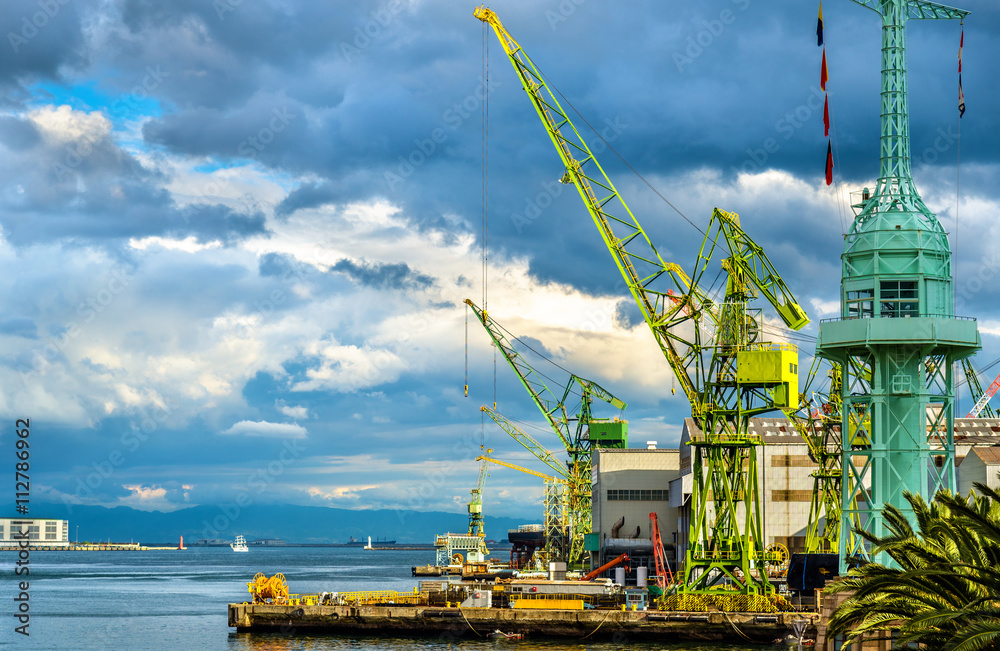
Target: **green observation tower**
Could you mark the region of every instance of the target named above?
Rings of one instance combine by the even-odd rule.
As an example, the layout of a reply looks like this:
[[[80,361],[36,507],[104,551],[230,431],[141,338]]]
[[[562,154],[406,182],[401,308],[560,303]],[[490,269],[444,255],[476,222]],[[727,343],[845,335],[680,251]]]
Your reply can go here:
[[[843,472],[840,539],[841,573],[854,558],[871,558],[861,538],[848,535],[853,526],[884,535],[883,505],[893,505],[913,518],[903,492],[932,497],[937,490],[955,488],[954,447],[955,387],[953,370],[955,362],[970,356],[981,347],[976,320],[955,315],[950,246],[947,233],[919,196],[911,178],[905,42],[908,19],[962,19],[968,12],[921,0],[852,0],[878,14],[882,21],[880,173],[875,190],[857,193],[853,206],[856,216],[844,242],[842,258],[841,317],[820,323],[817,354],[841,365],[843,370],[842,411]]]

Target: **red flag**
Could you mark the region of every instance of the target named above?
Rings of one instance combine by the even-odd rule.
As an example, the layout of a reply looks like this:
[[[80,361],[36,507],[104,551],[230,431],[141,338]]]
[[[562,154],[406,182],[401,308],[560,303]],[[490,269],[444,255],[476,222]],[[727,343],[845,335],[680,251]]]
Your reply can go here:
[[[826,84],[828,80],[828,76],[827,61],[824,46],[822,58],[821,81],[821,90],[826,91]]]
[[[828,97],[829,96],[825,95],[824,106],[824,111],[823,118],[825,131],[824,134],[827,138],[829,136],[830,122],[829,112]]]
[[[960,75],[962,72],[962,55],[964,44],[964,27],[961,32],[960,43],[960,47],[958,53],[958,71]]]
[[[832,184],[833,180],[833,167],[832,144],[828,140],[828,150],[826,164],[826,183],[828,186]]]

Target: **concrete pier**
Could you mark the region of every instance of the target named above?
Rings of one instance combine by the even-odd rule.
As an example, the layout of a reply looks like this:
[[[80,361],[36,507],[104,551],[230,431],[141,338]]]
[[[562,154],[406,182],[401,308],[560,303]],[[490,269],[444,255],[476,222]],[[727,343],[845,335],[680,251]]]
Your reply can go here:
[[[789,634],[793,621],[807,620],[805,638],[815,638],[819,615],[815,613],[736,613],[718,612],[686,613],[661,611],[516,609],[494,608],[470,608],[393,605],[287,605],[235,603],[228,605],[228,625],[240,631],[269,631],[289,633],[334,633],[372,635],[405,635],[476,639],[498,630],[508,633],[521,633],[531,637],[557,637],[573,639],[612,639],[616,641],[649,640],[697,640],[768,643]]]

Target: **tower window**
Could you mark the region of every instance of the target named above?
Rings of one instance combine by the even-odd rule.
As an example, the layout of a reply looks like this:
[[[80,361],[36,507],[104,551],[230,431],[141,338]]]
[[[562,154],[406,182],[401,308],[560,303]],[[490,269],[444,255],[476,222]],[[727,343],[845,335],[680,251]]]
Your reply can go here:
[[[887,318],[896,318],[910,316],[919,316],[917,281],[882,281],[880,285],[880,316]]]
[[[864,318],[870,318],[874,316],[874,290],[870,289],[850,291],[846,292],[847,311],[847,318],[851,319]]]

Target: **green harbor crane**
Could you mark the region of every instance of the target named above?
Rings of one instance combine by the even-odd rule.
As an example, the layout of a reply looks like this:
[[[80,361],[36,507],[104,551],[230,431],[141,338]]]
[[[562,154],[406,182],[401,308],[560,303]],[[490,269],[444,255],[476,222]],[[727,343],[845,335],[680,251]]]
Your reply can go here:
[[[569,532],[559,537],[567,541],[569,546],[555,555],[572,563],[578,563],[583,554],[583,537],[592,530],[591,458],[594,447],[627,448],[628,422],[619,418],[597,418],[593,416],[592,403],[596,398],[622,411],[628,405],[595,382],[571,374],[560,399],[549,389],[539,372],[533,368],[515,348],[502,327],[468,298],[466,302],[490,337],[492,342],[507,361],[565,449],[569,458],[565,465],[559,463],[549,450],[526,434],[493,409],[482,407],[485,413],[535,456],[565,479],[567,484],[567,513]],[[567,403],[577,390],[580,395],[580,407],[578,413],[572,415],[567,408]],[[553,540],[553,545],[566,547],[557,540]]]
[[[470,490],[470,499],[467,505],[469,521],[467,534],[444,533],[435,536],[436,566],[443,567],[453,564],[485,562],[489,552],[485,544],[485,536],[483,506],[483,495],[488,474],[488,457],[482,456],[476,459],[481,462],[477,485]],[[461,556],[460,551],[466,551],[466,557]],[[492,450],[487,450],[488,455]]]
[[[750,417],[782,408],[796,409],[799,400],[797,352],[794,346],[759,341],[763,324],[761,311],[747,306],[759,293],[765,296],[787,326],[798,330],[809,321],[759,246],[743,230],[736,215],[715,209],[690,278],[676,264],[664,261],[531,60],[490,9],[479,6],[474,16],[492,26],[564,165],[563,181],[575,186],[691,406],[692,415],[700,431],[691,433],[693,483],[691,525],[682,586],[666,603],[667,608],[700,610],[712,605],[725,609],[766,611],[775,609],[774,587],[765,579],[767,558],[762,537],[756,459],[760,441],[748,428]],[[728,276],[724,299],[715,303],[699,285],[717,248],[729,250],[721,265]]]

